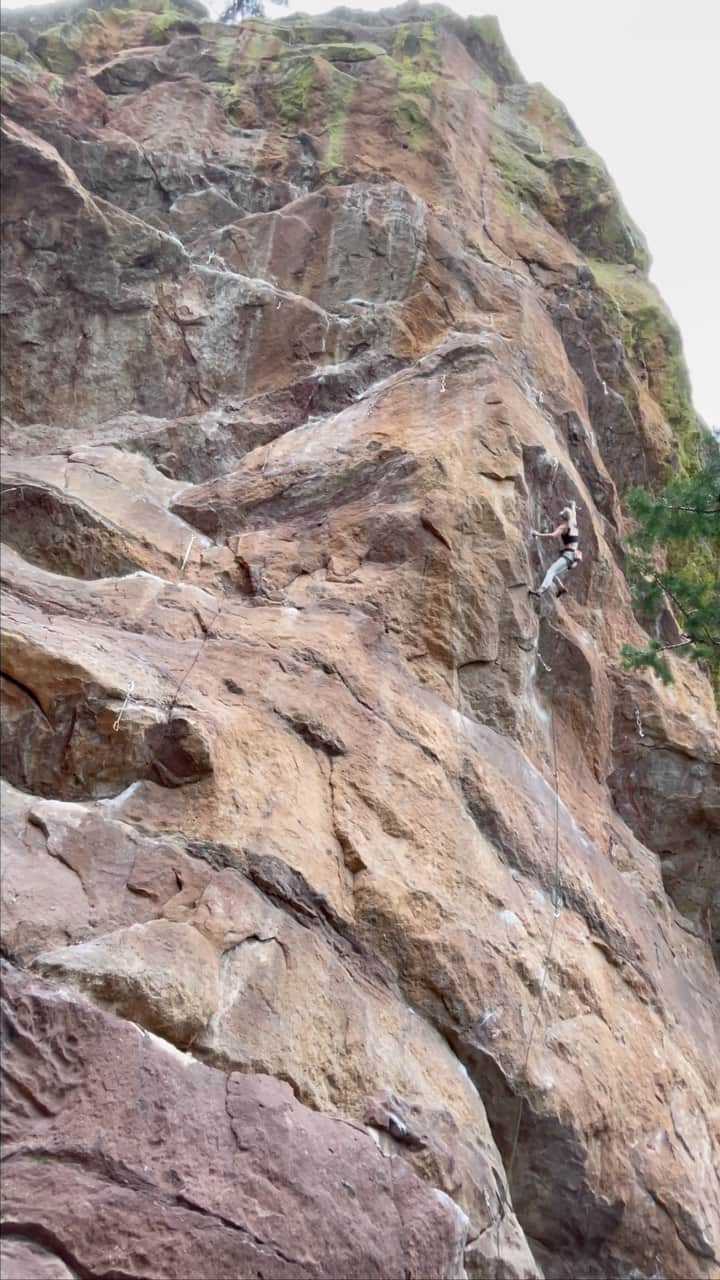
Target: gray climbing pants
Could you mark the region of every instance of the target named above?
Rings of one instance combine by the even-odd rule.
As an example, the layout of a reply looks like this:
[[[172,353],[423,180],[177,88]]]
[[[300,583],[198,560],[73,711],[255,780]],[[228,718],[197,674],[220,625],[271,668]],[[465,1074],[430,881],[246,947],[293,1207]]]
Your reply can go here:
[[[541,585],[539,589],[540,593],[545,592],[551,585],[555,579],[568,572],[574,563],[574,555],[572,556],[568,553],[563,553],[548,569]]]

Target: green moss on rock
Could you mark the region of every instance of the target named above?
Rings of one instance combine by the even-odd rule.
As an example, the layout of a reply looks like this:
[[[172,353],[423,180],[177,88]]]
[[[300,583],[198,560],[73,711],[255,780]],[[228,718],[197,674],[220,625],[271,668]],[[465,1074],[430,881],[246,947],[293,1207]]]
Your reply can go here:
[[[233,70],[238,79],[243,80],[256,71],[263,60],[273,60],[273,72],[277,67],[277,62],[291,56],[288,46],[278,38],[270,23],[243,24],[240,35],[230,53],[229,61],[226,65],[232,65]],[[283,68],[287,65],[282,61]],[[226,47],[225,40],[222,45]]]
[[[309,98],[303,87],[303,67],[291,65],[291,55],[287,42],[278,38],[274,24],[259,20],[245,22],[232,34],[228,34],[228,27],[217,25],[218,37],[213,41],[212,50],[217,68],[217,78],[210,86],[220,100],[231,123],[236,124],[240,122],[237,110],[239,101],[247,92],[246,82],[255,74],[262,63],[266,62],[273,75],[272,90],[278,115],[283,124],[290,128],[298,124]]]
[[[474,79],[472,85],[473,89],[482,97],[494,105],[497,101],[498,90],[494,80],[489,75],[482,73],[478,73]]]
[[[237,41],[235,37],[229,37],[225,36],[219,38],[214,42],[213,51],[216,63],[222,68],[229,67],[237,48]]]
[[[316,65],[312,56],[307,54],[281,59],[280,72],[273,84],[273,94],[279,118],[286,128],[298,127],[308,111],[311,90],[316,76]]]
[[[122,19],[128,10],[136,11],[139,10],[150,13],[161,13],[166,6],[166,0],[114,0],[114,8],[110,11],[115,14],[119,14]]]
[[[408,139],[413,149],[420,149],[431,135],[432,92],[438,77],[439,58],[436,43],[436,30],[431,22],[427,21],[420,24],[399,24],[394,36],[392,50],[392,60],[397,70],[397,89],[394,104],[394,111],[400,130]]]
[[[73,74],[82,64],[82,58],[79,49],[81,33],[70,23],[64,23],[51,28],[38,37],[35,44],[35,52],[43,64],[53,73],[65,76]]]
[[[648,269],[650,261],[646,243],[642,234],[629,217],[603,163],[597,155],[588,148],[577,148],[572,155],[553,157],[548,164],[563,212],[566,234],[586,254],[610,262],[634,264],[644,271]]]
[[[115,5],[125,10],[160,13],[172,8],[201,24],[206,20],[208,15],[206,6],[198,0],[173,0],[172,4],[167,0],[114,0]]]
[[[464,42],[475,61],[479,63],[497,84],[503,85],[523,81],[522,75],[506,44],[497,18],[493,16],[471,17],[466,20]]]
[[[512,100],[519,103],[524,125],[528,128],[535,131],[535,135],[551,150],[561,147],[585,147],[584,138],[574,123],[563,103],[558,99],[541,83],[533,83],[528,85],[514,86],[506,91],[504,96],[506,101]]]
[[[37,78],[38,72],[32,67],[21,63],[3,54],[0,54],[0,100],[9,103],[14,99],[14,87],[19,83],[27,83]]]
[[[198,7],[187,0],[141,0],[137,3],[127,3],[117,0],[114,5],[98,9],[88,8],[64,22],[54,26],[36,36],[33,42],[35,54],[49,71],[62,76],[71,75],[90,58],[102,56],[104,50],[121,47],[124,27],[128,30],[127,44],[137,44],[140,38],[149,44],[166,44],[176,33],[200,33],[201,28],[194,14]],[[144,35],[142,31],[142,18],[147,20]]]
[[[240,123],[238,108],[240,97],[239,85],[222,81],[208,82],[208,87],[217,97],[224,112],[231,124],[236,125]]]
[[[150,43],[166,43],[176,34],[200,34],[200,28],[196,22],[186,14],[170,6],[160,13],[154,15],[148,23],[147,36]]]
[[[324,59],[319,58],[315,49],[307,50],[290,50],[280,58],[280,73],[273,82],[273,95],[279,118],[286,129],[297,129],[307,118],[312,105],[327,133],[325,156],[326,180],[330,180],[341,161],[350,104],[356,88],[355,78]]]
[[[366,43],[334,42],[336,43],[323,43],[307,47],[309,51],[331,63],[344,62],[349,63],[367,61],[379,57],[385,57],[385,51],[378,45]]]
[[[341,162],[351,101],[355,91],[356,83],[352,76],[333,68],[326,87],[325,105],[328,135],[325,156],[325,168],[331,174],[337,169]]]
[[[527,150],[517,145],[505,130],[496,128],[492,144],[492,159],[495,167],[503,179],[507,187],[521,200],[529,203],[541,210],[550,222],[554,222],[558,216],[557,202],[552,182],[544,166],[540,161],[540,153],[532,157]]]
[[[293,20],[286,25],[283,21],[277,24],[286,35],[289,42],[294,45],[314,46],[321,43],[330,44],[336,43],[341,44],[348,43],[348,32],[341,27],[323,23],[320,19],[316,22],[304,20]]]
[[[35,42],[35,52],[41,61],[52,73],[63,76],[71,75],[84,63],[83,48],[83,40],[92,29],[112,23],[122,23],[125,19],[124,10],[112,8],[103,13],[89,7],[71,20],[55,26],[38,36]]]
[[[25,40],[14,32],[0,32],[0,54],[5,57],[9,58],[16,62],[21,63],[32,61],[32,55]]]
[[[597,282],[610,301],[609,318],[614,314],[627,355],[646,381],[649,389],[670,426],[677,444],[680,467],[685,474],[691,474],[698,468],[702,445],[701,425],[692,403],[689,377],[683,354],[681,337],[678,328],[654,286],[635,270],[595,260],[591,265]]]
[[[601,158],[587,146],[563,106],[541,85],[513,85],[504,91],[494,115],[493,159],[508,188],[521,200],[534,206],[549,223],[587,255],[604,261],[635,264],[643,270],[649,267],[649,256],[644,238],[630,218]]]

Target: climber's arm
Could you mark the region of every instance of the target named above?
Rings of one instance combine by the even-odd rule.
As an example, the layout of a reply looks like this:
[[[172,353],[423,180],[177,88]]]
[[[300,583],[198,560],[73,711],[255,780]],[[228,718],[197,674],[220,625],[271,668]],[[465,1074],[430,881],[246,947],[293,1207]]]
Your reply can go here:
[[[534,530],[531,530],[531,536],[542,538],[555,538],[559,536],[567,529],[567,523],[563,523],[551,532],[542,532]]]

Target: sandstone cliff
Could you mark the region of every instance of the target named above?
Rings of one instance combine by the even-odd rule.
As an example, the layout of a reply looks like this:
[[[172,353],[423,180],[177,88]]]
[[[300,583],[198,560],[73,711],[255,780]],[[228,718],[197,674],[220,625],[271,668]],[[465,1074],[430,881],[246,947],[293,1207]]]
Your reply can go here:
[[[719,891],[720,727],[703,673],[677,660],[671,688],[620,667],[621,642],[643,640],[623,575],[623,489],[692,462],[698,439],[677,330],[647,277],[648,252],[602,164],[549,91],[524,82],[492,19],[463,21],[438,6],[219,27],[194,2],[66,5],[9,13],[1,50],[4,115],[3,821],[2,938],[5,973],[4,1277],[237,1280],[241,1277],[711,1280],[720,1276],[720,987],[711,944]],[[586,556],[562,601],[527,597],[549,554],[528,536],[575,498]]]

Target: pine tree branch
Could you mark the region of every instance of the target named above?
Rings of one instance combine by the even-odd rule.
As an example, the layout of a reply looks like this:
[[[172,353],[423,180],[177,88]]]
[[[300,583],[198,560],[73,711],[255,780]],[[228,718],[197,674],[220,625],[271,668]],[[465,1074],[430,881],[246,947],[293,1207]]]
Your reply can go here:
[[[699,508],[694,506],[671,503],[657,499],[657,506],[664,509],[690,512],[699,515],[711,515],[715,514],[720,515],[720,506],[708,508]]]
[[[652,579],[661,590],[671,601],[687,621],[691,616],[691,611],[684,607],[680,601],[656,573],[652,573]]]
[[[694,642],[688,637],[676,643],[662,645],[652,651],[657,653],[686,647]]]
[[[698,610],[692,610],[685,607],[673,592],[665,585],[660,577],[656,574],[652,574],[652,579],[670,600],[688,624],[693,625],[693,615]],[[715,637],[708,631],[706,626],[701,623],[698,628],[703,632],[705,638],[704,642],[720,648],[720,637]]]

